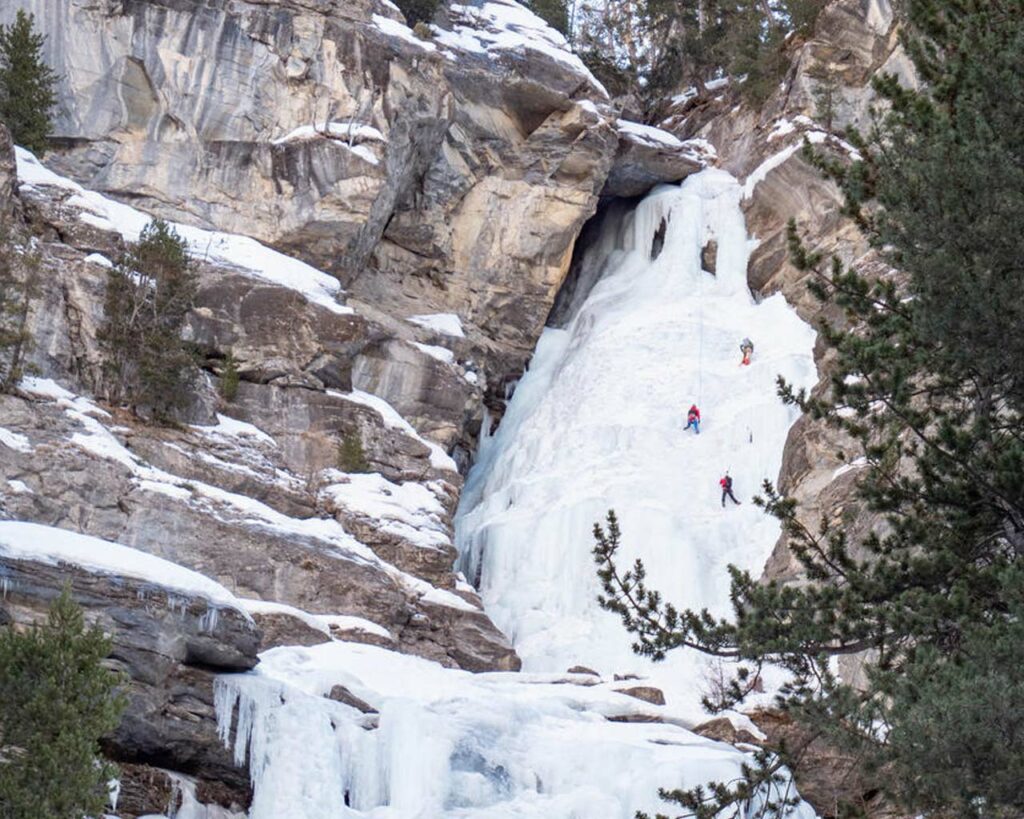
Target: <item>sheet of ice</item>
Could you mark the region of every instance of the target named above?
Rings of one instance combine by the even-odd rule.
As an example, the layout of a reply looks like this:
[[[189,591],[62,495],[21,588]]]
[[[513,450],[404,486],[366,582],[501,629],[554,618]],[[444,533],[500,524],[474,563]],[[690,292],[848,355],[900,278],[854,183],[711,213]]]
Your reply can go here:
[[[11,450],[27,454],[32,452],[33,448],[29,440],[25,435],[0,427],[0,445],[4,446]]]
[[[413,342],[413,345],[423,353],[435,359],[447,364],[455,364],[455,357],[453,352],[446,348],[434,345],[430,345]]]
[[[440,313],[409,316],[406,320],[435,332],[459,338],[465,337],[460,318],[454,313]]]
[[[671,725],[609,723],[606,716],[648,713],[657,708],[599,686],[582,687],[551,676],[506,673],[474,674],[446,669],[430,661],[364,645],[335,642],[309,648],[278,648],[264,653],[254,672],[219,677],[214,698],[220,733],[242,764],[248,755],[254,788],[250,819],[434,819],[632,819],[635,809],[658,810],[658,786],[692,786],[710,779],[732,779],[745,755]],[[372,717],[323,696],[335,685],[342,685],[380,712]],[[802,805],[792,819],[811,819],[814,813]],[[759,806],[755,802],[743,819],[753,819]]]
[[[206,598],[212,605],[245,611],[235,596],[220,584],[198,573],[166,560],[111,541],[34,523],[15,521],[0,521],[0,557],[19,560],[29,560],[50,565],[70,564],[92,572],[130,577],[164,587],[186,595]]]
[[[206,258],[234,267],[247,274],[300,292],[310,301],[338,314],[352,314],[353,308],[337,303],[342,291],[337,279],[299,260],[274,251],[249,237],[206,230],[187,225],[172,223],[173,227],[189,246],[195,257]],[[75,182],[59,176],[43,166],[33,154],[18,146],[16,154],[19,181],[24,186],[54,186],[73,192],[66,204],[81,209],[80,218],[87,223],[105,230],[117,232],[128,241],[136,241],[142,231],[151,220],[150,216],[134,208],[83,188]]]
[[[495,436],[483,443],[463,494],[456,525],[461,568],[468,578],[479,581],[486,611],[513,642],[527,670],[560,670],[579,663],[602,672],[637,672],[665,690],[670,704],[699,719],[705,661],[695,654],[676,652],[660,665],[634,655],[620,621],[597,606],[598,584],[591,555],[591,526],[613,507],[623,528],[622,566],[643,557],[652,583],[678,605],[728,614],[728,563],[759,573],[779,534],[778,523],[749,503],[764,478],[777,479],[786,435],[799,413],[777,400],[774,378],[780,373],[798,386],[810,387],[817,381],[812,352],[815,334],[778,295],[756,303],[746,284],[746,264],[751,247],[740,206],[742,187],[727,173],[712,168],[690,177],[679,187],[662,186],[643,200],[621,228],[622,244],[609,250],[605,273],[566,327],[545,329],[526,375],[521,379]],[[729,469],[742,506],[721,507],[718,480]],[[718,240],[717,277],[701,272],[701,248],[711,237]],[[704,418],[699,436],[683,429],[689,404],[698,403]],[[752,365],[740,366],[739,342],[748,335],[757,345]],[[652,240],[663,219],[667,224],[663,251],[651,261]]]
[[[365,405],[377,411],[382,417],[385,424],[394,429],[399,429],[422,443],[430,449],[431,453],[430,460],[433,467],[439,469],[454,472],[458,471],[455,461],[445,452],[441,446],[424,438],[385,400],[369,393],[354,389],[351,393],[343,393],[332,391],[328,392],[351,401]]]

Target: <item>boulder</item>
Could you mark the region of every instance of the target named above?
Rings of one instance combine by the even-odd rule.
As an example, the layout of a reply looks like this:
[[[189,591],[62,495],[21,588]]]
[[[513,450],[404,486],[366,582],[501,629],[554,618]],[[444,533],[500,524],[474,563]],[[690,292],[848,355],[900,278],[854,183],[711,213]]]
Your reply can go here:
[[[615,689],[620,693],[651,704],[658,705],[665,705],[665,698],[663,693],[659,688],[648,686],[634,686],[634,687]]]
[[[602,196],[630,198],[644,195],[658,184],[679,182],[686,177],[704,168],[714,160],[714,150],[704,141],[683,142],[670,133],[651,127],[623,121],[619,127],[619,142],[613,163],[602,190]]]

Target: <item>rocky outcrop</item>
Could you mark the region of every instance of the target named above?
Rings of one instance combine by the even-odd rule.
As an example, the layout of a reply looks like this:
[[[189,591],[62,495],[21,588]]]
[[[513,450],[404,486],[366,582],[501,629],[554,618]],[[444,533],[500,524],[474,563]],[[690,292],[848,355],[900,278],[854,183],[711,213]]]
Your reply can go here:
[[[603,197],[640,197],[658,184],[677,182],[715,162],[716,156],[713,146],[702,140],[682,141],[666,131],[632,122],[620,121],[618,150],[602,192]]]
[[[37,526],[25,537],[0,522],[0,580],[5,594],[0,602],[0,622],[19,628],[44,621],[49,603],[67,586],[88,620],[113,638],[110,666],[124,673],[127,706],[118,729],[103,741],[107,753],[118,760],[136,763],[157,763],[225,784],[230,802],[248,805],[248,773],[238,768],[218,737],[213,702],[214,674],[250,669],[257,664],[258,628],[240,607],[232,605],[225,589],[212,598],[200,588],[160,581],[163,573],[179,578],[181,570],[123,548],[83,539],[69,543],[72,548],[54,553],[50,546],[63,542],[67,534]],[[111,562],[124,558],[124,569],[91,565],[97,560]],[[188,573],[184,579],[212,587],[207,579]]]
[[[421,436],[386,400],[351,388],[360,382],[351,373],[360,351],[388,334],[386,328],[317,294],[213,259],[200,262],[199,305],[190,318],[188,335],[204,355],[191,418],[199,427],[163,428],[145,424],[113,407],[105,409],[82,395],[102,387],[101,351],[97,341],[108,265],[120,255],[124,240],[118,231],[97,227],[104,203],[86,199],[73,185],[26,168],[44,180],[22,185],[20,196],[45,269],[29,320],[34,368],[76,389],[73,393],[49,382],[0,399],[1,424],[25,443],[0,459],[0,512],[11,518],[37,521],[124,542],[216,578],[241,596],[287,603],[309,613],[358,616],[378,625],[399,648],[473,670],[517,668],[515,654],[475,601],[456,593],[451,525],[461,479],[441,446]],[[339,470],[339,447],[351,437],[378,476],[367,486]],[[228,353],[235,357],[243,381],[231,403],[216,394],[217,375]],[[472,388],[453,366],[423,354],[427,359]],[[145,218],[116,211],[119,219]],[[447,422],[454,428],[464,409]],[[390,502],[386,515],[375,511]]]
[[[22,8],[32,11],[48,36],[48,58],[62,77],[56,132],[63,150],[51,160],[88,186],[126,198],[159,216],[258,238],[340,276],[353,298],[399,319],[414,313],[456,312],[479,343],[476,357],[498,356],[499,369],[517,372],[531,349],[568,267],[575,237],[595,206],[618,144],[604,92],[556,33],[520,6],[506,0],[452,14],[432,40],[419,39],[404,25],[395,6],[378,0],[221,4],[197,8],[159,0],[122,4],[18,0],[0,9],[0,23]],[[371,357],[393,361],[398,350],[376,350]],[[247,296],[249,310],[258,306],[259,293]]]

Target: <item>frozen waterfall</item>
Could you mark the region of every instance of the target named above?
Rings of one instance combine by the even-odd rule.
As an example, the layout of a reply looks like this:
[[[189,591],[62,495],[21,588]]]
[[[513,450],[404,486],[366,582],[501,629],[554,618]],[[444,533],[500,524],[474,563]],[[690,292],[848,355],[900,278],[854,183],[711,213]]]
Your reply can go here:
[[[676,602],[721,610],[726,600],[726,563],[759,568],[777,536],[777,526],[747,502],[762,478],[778,472],[785,436],[796,415],[775,399],[774,378],[779,372],[801,385],[813,384],[812,333],[777,296],[756,304],[744,283],[748,242],[737,183],[723,171],[707,170],[676,187],[659,188],[622,221],[611,220],[589,268],[602,274],[596,284],[580,281],[566,327],[547,330],[495,436],[484,442],[464,495],[457,532],[470,576],[479,568],[485,605],[525,658],[526,672],[471,674],[377,647],[343,642],[271,649],[252,672],[219,677],[215,703],[222,737],[251,771],[254,787],[250,819],[630,819],[636,810],[659,811],[658,789],[734,779],[746,755],[680,728],[696,717],[700,668],[694,657],[681,655],[656,668],[632,656],[618,622],[597,609],[589,529],[612,506],[620,513],[629,551],[646,559],[653,577]],[[667,692],[668,707],[653,706],[619,692],[612,672],[637,672]],[[728,467],[745,505],[723,510],[718,499],[718,477]],[[709,237],[718,242],[717,277],[700,271],[700,250]],[[686,409],[695,400],[705,415],[700,437],[682,430]],[[752,366],[740,368],[739,341],[748,334],[758,346]],[[565,672],[577,662],[598,668],[605,678]],[[664,220],[664,248],[652,262],[651,245]],[[813,819],[813,810],[802,804],[792,819]]]
[[[778,295],[756,302],[745,282],[750,242],[740,206],[741,186],[723,170],[705,170],[676,187],[663,186],[648,196],[620,225],[608,227],[583,269],[603,273],[562,329],[547,328],[495,436],[484,442],[462,498],[456,531],[466,576],[477,579],[489,615],[512,640],[528,671],[557,671],[582,663],[603,673],[639,672],[664,689],[670,704],[697,719],[703,661],[694,653],[677,652],[658,666],[631,654],[630,640],[616,617],[599,610],[590,531],[614,507],[624,530],[623,567],[642,556],[652,584],[678,605],[728,614],[728,563],[759,572],[779,533],[778,524],[749,502],[765,478],[776,479],[788,430],[799,414],[778,400],[774,381],[779,373],[798,386],[812,387],[817,378],[812,356],[814,333]],[[742,506],[722,508],[718,480],[728,469]],[[716,276],[701,270],[701,248],[710,240],[717,242]],[[690,403],[697,403],[703,416],[700,435],[683,429]],[[746,336],[757,346],[751,366],[740,366],[739,345]],[[665,239],[655,260],[651,253],[660,227]]]

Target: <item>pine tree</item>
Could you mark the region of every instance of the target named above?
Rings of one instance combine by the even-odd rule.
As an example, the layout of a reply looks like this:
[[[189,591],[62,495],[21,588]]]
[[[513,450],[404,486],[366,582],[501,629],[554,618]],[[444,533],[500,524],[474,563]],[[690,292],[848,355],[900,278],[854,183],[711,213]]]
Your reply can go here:
[[[55,88],[59,76],[43,61],[42,52],[46,37],[34,32],[34,16],[19,9],[14,23],[8,26],[0,26],[0,118],[8,127],[15,142],[40,156],[45,152],[52,129],[51,114],[57,100]]]
[[[569,21],[569,11],[565,0],[529,0],[525,5],[532,11],[547,22],[553,28],[565,36],[569,36],[570,32]]]
[[[741,664],[720,706],[741,703],[766,662],[783,667],[792,674],[779,702],[808,732],[861,755],[891,799],[907,812],[998,819],[1024,815],[1024,797],[1016,784],[1024,767],[1024,733],[1018,700],[1024,649],[1021,632],[1024,559],[1024,340],[1019,332],[1024,313],[1024,138],[1024,1],[913,0],[906,9],[914,33],[906,41],[927,90],[903,90],[891,76],[875,84],[890,106],[866,135],[848,134],[862,157],[854,162],[808,153],[844,186],[850,214],[891,268],[883,275],[866,276],[805,248],[795,225],[789,227],[793,261],[812,275],[814,293],[841,315],[841,324],[821,321],[821,336],[835,353],[828,392],[809,396],[780,383],[781,397],[843,432],[856,446],[840,457],[866,459],[856,496],[865,511],[879,515],[883,524],[855,540],[842,519],[808,526],[793,503],[765,483],[762,505],[780,520],[790,549],[812,583],[800,586],[758,582],[748,573],[732,569],[733,617],[725,619],[673,607],[649,586],[642,562],[624,572],[615,562],[621,536],[616,519],[594,529],[604,606],[620,615],[641,653],[657,659],[684,645]],[[665,792],[669,801],[713,815],[721,808],[742,806],[799,756],[799,749],[775,748],[749,769],[743,783],[700,791]],[[866,688],[855,689],[832,674],[831,657],[872,653]],[[783,805],[765,815],[786,816]]]
[[[125,702],[116,692],[118,677],[101,665],[112,645],[97,627],[86,628],[83,615],[67,589],[52,604],[46,624],[19,633],[9,627],[0,629],[0,819],[79,819],[103,814],[108,802],[108,784],[117,772],[100,759],[99,738],[116,727]]]
[[[414,29],[419,23],[430,24],[437,10],[440,0],[397,0],[397,5],[405,17],[407,25]]]
[[[193,353],[180,336],[186,315],[193,306],[199,280],[191,265],[186,242],[165,222],[155,219],[142,231],[139,241],[131,245],[119,263],[109,271],[105,304],[105,320],[99,334],[104,360],[104,372],[109,400],[127,403],[133,410],[145,409],[158,419],[166,420],[185,403],[196,372]]]

